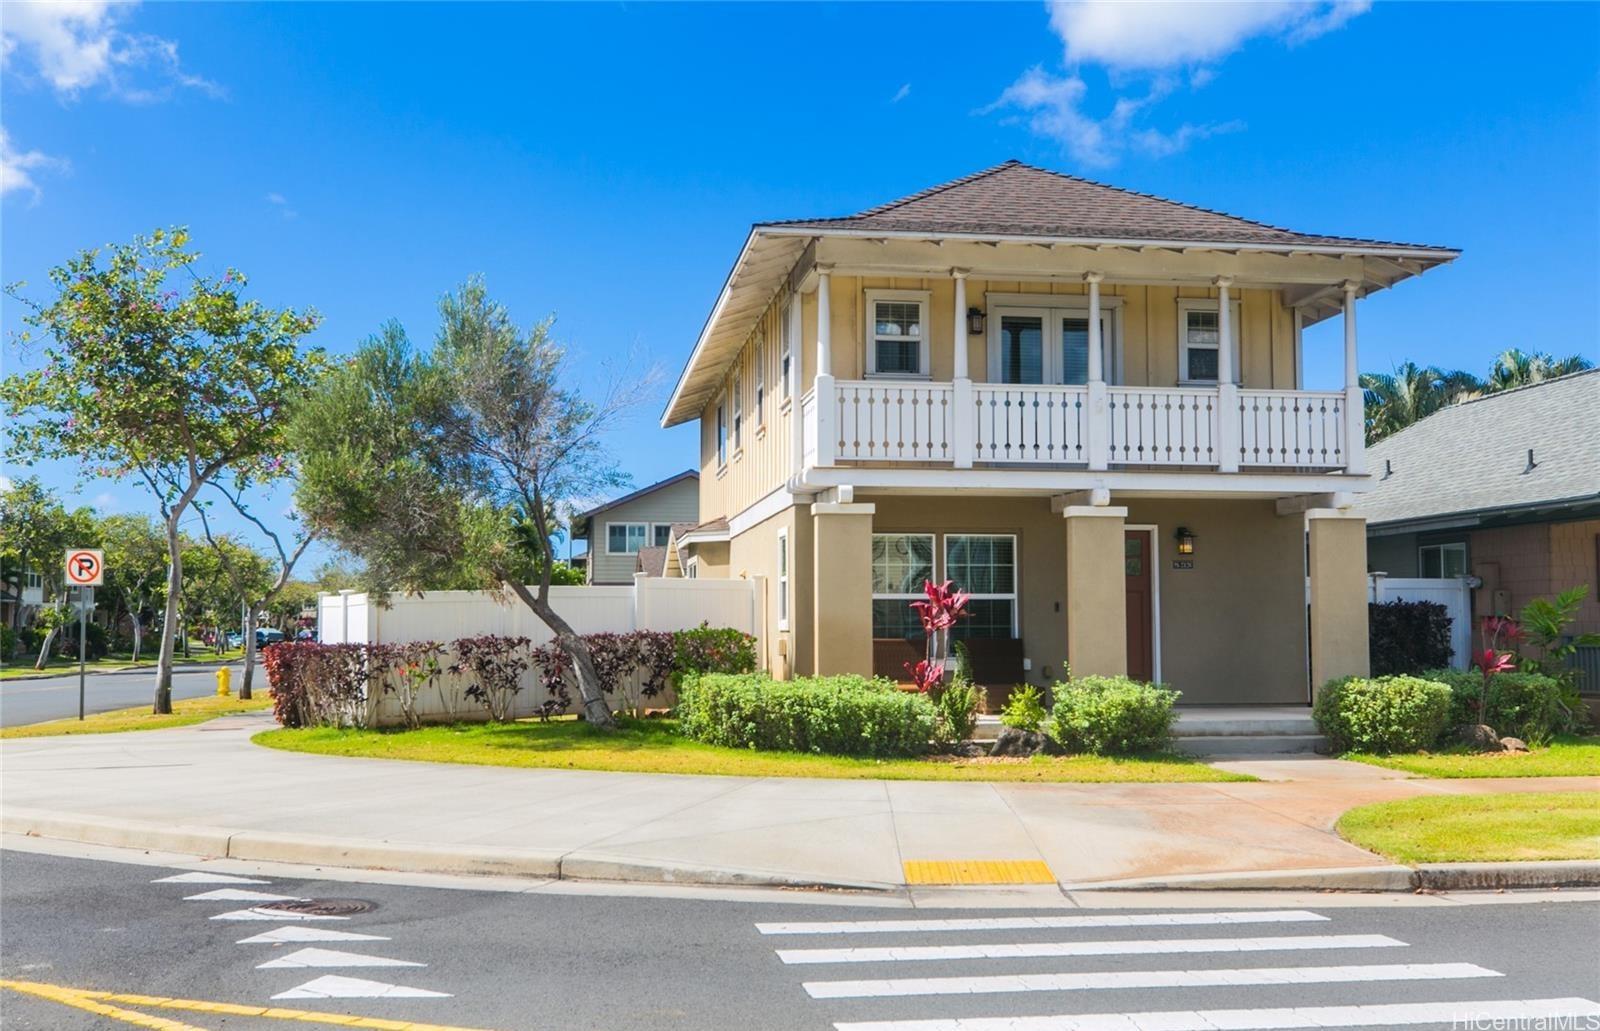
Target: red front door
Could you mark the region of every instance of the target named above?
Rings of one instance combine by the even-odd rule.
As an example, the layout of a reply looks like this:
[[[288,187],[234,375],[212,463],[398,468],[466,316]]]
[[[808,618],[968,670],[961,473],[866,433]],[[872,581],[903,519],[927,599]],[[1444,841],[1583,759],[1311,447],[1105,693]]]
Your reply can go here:
[[[1130,678],[1148,682],[1154,679],[1153,652],[1153,597],[1152,584],[1154,553],[1154,536],[1150,530],[1126,530],[1125,536],[1126,622],[1127,671]]]

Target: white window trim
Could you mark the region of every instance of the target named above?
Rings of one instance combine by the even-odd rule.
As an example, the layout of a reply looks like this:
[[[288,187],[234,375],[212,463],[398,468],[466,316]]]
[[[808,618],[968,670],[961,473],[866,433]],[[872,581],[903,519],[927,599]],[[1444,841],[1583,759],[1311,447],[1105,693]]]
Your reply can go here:
[[[699,556],[693,556],[688,559],[684,566],[685,574],[685,579],[697,579],[699,572]]]
[[[938,546],[938,535],[932,532],[918,531],[884,531],[872,533],[871,538],[886,537],[925,537],[929,543],[930,567],[930,579],[939,583],[939,568],[940,550]],[[890,592],[890,593],[871,592],[871,601],[886,600],[901,600],[907,602],[924,599],[926,595],[922,590],[907,593]],[[871,575],[869,565],[869,581]]]
[[[790,626],[790,576],[789,572],[791,559],[789,552],[789,537],[787,528],[782,528],[777,532],[778,561],[776,572],[776,578],[778,594],[778,606],[777,629],[781,631],[788,631]]]
[[[942,545],[938,550],[938,556],[941,561],[940,579],[950,579],[948,550],[952,538],[1004,538],[1011,541],[1013,556],[1013,590],[1008,593],[967,593],[972,600],[1007,600],[1011,602],[1012,622],[1012,639],[1020,639],[1020,608],[1021,554],[1017,535],[1012,533],[972,532],[947,532],[941,534]],[[963,586],[957,582],[956,589],[964,590]]]
[[[726,467],[728,454],[727,443],[728,430],[727,421],[727,400],[725,394],[717,400],[715,422],[713,430],[714,436],[713,442],[719,470]]]
[[[742,435],[743,413],[742,399],[743,371],[741,367],[733,372],[731,379],[732,409],[731,428],[732,451],[736,456],[742,452]]]
[[[864,359],[863,366],[868,377],[898,379],[931,379],[930,355],[930,339],[931,292],[926,290],[869,289],[865,291]],[[921,330],[919,341],[919,372],[915,374],[896,372],[878,372],[876,368],[875,325],[875,304],[880,301],[891,302],[912,302],[920,305],[919,324]]]
[[[1419,578],[1425,578],[1423,566],[1423,553],[1431,550],[1439,552],[1439,560],[1440,578],[1447,578],[1444,574],[1445,568],[1444,555],[1447,550],[1461,552],[1463,575],[1467,575],[1469,571],[1467,563],[1468,559],[1467,544],[1461,541],[1450,541],[1425,544],[1419,544],[1417,548],[1417,572]]]
[[[652,540],[651,535],[651,525],[645,521],[631,521],[605,522],[606,550],[606,555],[623,555],[636,554],[636,551],[620,550],[613,549],[611,545],[611,527],[639,527],[643,532],[643,539],[646,543],[640,547],[648,546],[648,542]],[[628,531],[624,530],[624,544],[626,545]]]
[[[985,295],[988,348],[988,378],[991,383],[1000,383],[1002,375],[1000,337],[1001,315],[1041,316],[1044,328],[1044,360],[1043,376],[1045,384],[1061,384],[1064,373],[1060,362],[1061,340],[1060,320],[1065,314],[1087,318],[1089,308],[1088,297],[1001,293],[996,292]],[[1103,347],[1107,361],[1102,371],[1107,383],[1122,384],[1124,373],[1123,316],[1124,297],[1102,297],[1100,302],[1105,328]]]
[[[780,381],[781,401],[788,404],[794,394],[798,392],[795,388],[798,369],[796,344],[801,334],[800,315],[800,306],[797,299],[792,296],[786,301],[782,314],[782,321],[778,370]],[[786,361],[788,365],[787,371],[785,367]]]
[[[1217,380],[1196,380],[1187,377],[1189,347],[1187,336],[1187,318],[1190,311],[1219,312],[1219,301],[1214,298],[1178,298],[1177,306],[1178,384],[1184,386],[1217,386]],[[1238,298],[1230,298],[1230,334],[1232,347],[1234,383],[1243,383],[1241,362],[1242,300]]]
[[[758,333],[754,347],[754,410],[756,427],[758,431],[765,425],[766,347],[765,332]]]

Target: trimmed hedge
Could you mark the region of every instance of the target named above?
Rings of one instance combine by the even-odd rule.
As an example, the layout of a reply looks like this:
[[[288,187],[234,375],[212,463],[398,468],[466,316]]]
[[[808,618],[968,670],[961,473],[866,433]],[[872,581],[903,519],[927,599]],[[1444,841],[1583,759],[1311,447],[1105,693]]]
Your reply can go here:
[[[899,691],[888,681],[850,675],[777,681],[761,674],[708,674],[686,678],[680,688],[677,712],[682,733],[693,740],[729,747],[867,757],[911,756],[926,753],[935,728],[935,705],[923,694]]]
[[[1125,677],[1086,676],[1055,685],[1055,704],[1046,731],[1066,752],[1102,755],[1122,755],[1163,750],[1170,745],[1176,713],[1173,708],[1181,693],[1161,685],[1141,682]]]
[[[1483,721],[1503,736],[1517,737],[1530,744],[1545,744],[1556,735],[1573,729],[1569,715],[1561,703],[1561,686],[1557,679],[1540,674],[1513,671],[1496,674],[1491,678]],[[1439,669],[1423,674],[1429,679],[1448,685],[1452,693],[1450,725],[1480,723],[1476,707],[1482,685],[1482,672]]]
[[[1452,690],[1446,683],[1410,676],[1387,676],[1374,678],[1347,677],[1329,681],[1319,693],[1312,711],[1315,722],[1337,751],[1357,751],[1381,754],[1415,751],[1432,745],[1450,724]]]
[[[1448,665],[1452,656],[1451,635],[1452,621],[1445,607],[1440,603],[1421,601],[1395,601],[1369,604],[1369,652],[1371,673],[1375,676],[1403,674],[1418,675]]]

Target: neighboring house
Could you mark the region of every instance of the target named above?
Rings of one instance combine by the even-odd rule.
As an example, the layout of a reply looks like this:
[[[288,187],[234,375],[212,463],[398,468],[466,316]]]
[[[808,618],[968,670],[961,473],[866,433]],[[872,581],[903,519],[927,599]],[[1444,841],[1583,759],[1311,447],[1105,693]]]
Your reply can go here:
[[[985,683],[1053,682],[1066,674],[1124,673],[1171,682],[1189,702],[1305,703],[1309,681],[1367,669],[1365,527],[1347,506],[1367,486],[1354,311],[1359,299],[1457,257],[1455,249],[1303,234],[1010,162],[848,217],[756,224],[749,233],[663,413],[662,426],[701,423],[701,526],[676,537],[681,568],[700,562],[699,575],[763,577],[767,594],[766,664],[780,675],[872,671],[904,679],[901,663],[921,652],[911,602],[927,579],[952,581],[973,595],[972,616],[958,627]],[[1343,389],[1303,390],[1301,328],[1344,313]]]
[[[592,584],[631,584],[639,565],[639,553],[646,548],[666,548],[674,523],[695,523],[699,509],[698,472],[688,470],[576,515],[570,525],[573,539],[587,541],[586,582]]]
[[[1354,508],[1368,523],[1368,569],[1397,577],[1477,577],[1482,583],[1473,590],[1473,616],[1514,615],[1532,598],[1552,595],[1581,583],[1591,588],[1573,632],[1600,632],[1600,369],[1484,396],[1448,407],[1372,446],[1367,455],[1375,485]],[[1600,654],[1588,660],[1600,672]],[[1599,674],[1586,687],[1594,691]]]

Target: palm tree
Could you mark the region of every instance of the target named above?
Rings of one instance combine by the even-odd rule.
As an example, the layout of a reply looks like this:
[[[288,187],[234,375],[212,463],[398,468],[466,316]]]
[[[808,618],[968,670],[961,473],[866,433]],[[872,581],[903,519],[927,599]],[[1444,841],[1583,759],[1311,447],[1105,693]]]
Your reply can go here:
[[[1413,362],[1404,362],[1390,374],[1362,373],[1358,379],[1364,393],[1367,444],[1372,444],[1455,402],[1483,390],[1483,384],[1466,372],[1441,370],[1435,367],[1422,367]]]
[[[1484,386],[1487,393],[1531,385],[1553,378],[1594,368],[1593,361],[1581,355],[1572,355],[1559,359],[1547,352],[1527,352],[1512,347],[1496,357]]]

